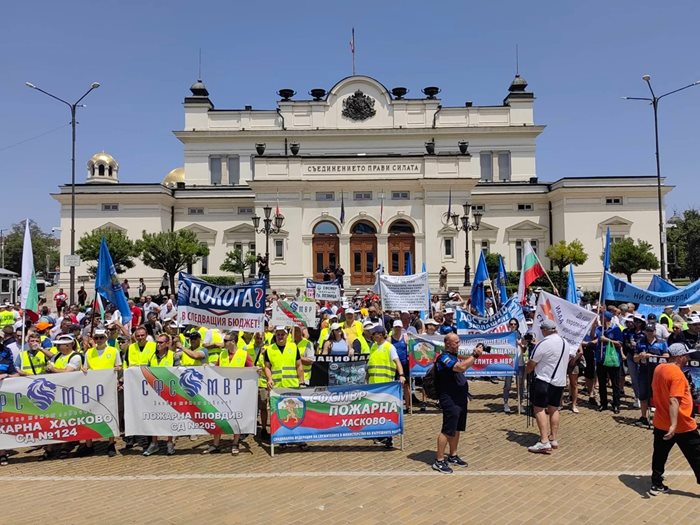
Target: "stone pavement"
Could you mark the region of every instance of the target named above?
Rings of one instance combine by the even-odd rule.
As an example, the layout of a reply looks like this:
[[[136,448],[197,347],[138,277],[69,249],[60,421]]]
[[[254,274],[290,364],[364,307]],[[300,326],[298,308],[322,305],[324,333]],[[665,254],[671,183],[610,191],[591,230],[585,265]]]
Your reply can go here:
[[[470,466],[450,476],[430,471],[440,416],[433,410],[406,417],[405,450],[387,450],[362,440],[311,443],[307,453],[293,448],[270,457],[268,447],[248,438],[249,447],[236,458],[227,453],[209,456],[199,455],[209,440],[178,439],[176,456],[141,457],[138,447],[112,459],[101,454],[95,457],[37,462],[38,452],[19,451],[0,472],[7,499],[2,514],[2,523],[120,523],[266,523],[291,524],[322,523],[379,523],[432,524],[485,520],[495,524],[518,523],[692,523],[700,521],[700,488],[677,447],[668,461],[667,482],[673,489],[671,494],[648,498],[652,432],[630,425],[639,413],[628,407],[618,416],[581,407],[580,415],[563,411],[560,449],[547,456],[529,454],[524,447],[537,440],[536,427],[527,428],[525,416],[502,414],[499,393],[502,386],[475,380],[467,434],[463,436],[459,452]]]

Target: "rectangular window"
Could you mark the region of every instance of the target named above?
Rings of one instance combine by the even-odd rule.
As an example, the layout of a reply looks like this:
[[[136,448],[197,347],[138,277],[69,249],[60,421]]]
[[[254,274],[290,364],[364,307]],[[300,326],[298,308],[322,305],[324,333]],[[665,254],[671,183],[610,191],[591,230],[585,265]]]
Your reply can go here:
[[[477,211],[484,212],[485,210],[485,206],[482,204],[476,204],[472,205],[472,211]]]
[[[333,192],[316,192],[316,200],[319,201],[334,201],[335,199],[335,193]]]
[[[208,273],[208,255],[204,255],[202,258],[201,262],[202,266],[202,275],[207,275]]]
[[[212,185],[220,185],[222,178],[222,159],[219,157],[210,157],[210,181]]]
[[[519,240],[515,242],[516,256],[516,265],[518,270],[522,269],[523,251],[523,242]]]
[[[399,252],[395,251],[392,251],[391,256],[391,272],[394,273],[398,273],[399,271]]]
[[[5,293],[9,293],[10,289],[10,283],[9,279],[2,279],[1,281],[0,279],[1,287],[0,292]]]
[[[623,203],[623,197],[606,197],[605,200],[605,204],[608,205],[622,205]]]
[[[282,239],[277,239],[274,241],[275,253],[275,259],[283,259],[284,257],[284,240]]]
[[[624,235],[611,235],[611,245],[621,241],[625,238]]]
[[[511,157],[510,152],[502,152],[498,154],[498,165],[499,177],[500,181],[510,182],[511,178]]]
[[[454,257],[454,251],[453,238],[445,238],[444,241],[444,255],[446,258],[450,258]]]
[[[238,214],[241,215],[253,215],[253,207],[238,207]]]
[[[392,191],[391,195],[391,199],[394,200],[410,200],[410,192],[406,191]]]
[[[102,206],[102,211],[119,211],[119,205],[115,203],[103,203]]]
[[[234,251],[238,250],[242,252],[242,243],[234,243]]]
[[[359,273],[362,271],[361,258],[361,252],[354,252],[353,264],[354,272],[355,273]]]
[[[375,271],[374,256],[374,252],[366,252],[366,272],[371,274]]]
[[[533,204],[529,203],[521,203],[517,205],[518,212],[519,211],[532,211],[533,209]]]
[[[204,208],[188,208],[188,215],[203,215],[204,213]]]
[[[229,185],[236,185],[240,184],[240,159],[238,155],[228,157],[227,162],[228,175]]]
[[[316,255],[316,273],[322,274],[324,271],[324,256],[323,252],[317,252]]]
[[[367,201],[372,200],[372,192],[358,191],[354,193],[354,197],[353,197],[355,201]]]
[[[481,243],[481,250],[484,255],[485,256],[489,254],[489,241],[487,240],[482,240]]]
[[[533,239],[533,240],[530,241],[533,251],[537,256],[538,254],[538,241]]]
[[[256,275],[257,269],[256,270],[257,263],[252,263],[249,269],[249,277],[253,277]],[[256,251],[256,246],[254,242],[250,243],[249,244],[249,252],[247,253],[255,255]]]
[[[481,182],[493,182],[493,158],[492,153],[488,152],[481,152],[480,155]]]

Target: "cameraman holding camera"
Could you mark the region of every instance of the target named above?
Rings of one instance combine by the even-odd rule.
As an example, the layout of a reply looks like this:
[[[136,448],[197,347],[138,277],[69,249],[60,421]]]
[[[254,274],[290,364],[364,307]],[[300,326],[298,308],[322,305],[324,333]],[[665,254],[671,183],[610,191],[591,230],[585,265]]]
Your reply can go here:
[[[457,455],[460,433],[466,430],[468,395],[469,391],[467,379],[464,374],[467,369],[474,365],[475,361],[484,351],[483,344],[478,344],[471,355],[466,357],[458,355],[460,340],[456,333],[445,334],[444,343],[445,350],[437,359],[435,365],[435,384],[439,401],[439,405],[443,413],[443,419],[441,431],[437,438],[437,446],[436,459],[432,466],[433,470],[447,474],[453,472],[451,466],[467,467],[467,463]],[[449,444],[449,455],[445,459],[445,449]]]

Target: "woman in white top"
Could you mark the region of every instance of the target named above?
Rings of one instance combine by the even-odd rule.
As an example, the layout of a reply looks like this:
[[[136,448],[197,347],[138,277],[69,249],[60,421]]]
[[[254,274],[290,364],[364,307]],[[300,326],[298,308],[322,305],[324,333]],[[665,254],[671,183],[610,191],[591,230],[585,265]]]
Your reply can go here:
[[[345,336],[341,326],[337,323],[333,323],[330,327],[330,334],[328,339],[324,343],[322,353],[324,355],[352,355],[352,348],[350,348],[345,338]]]

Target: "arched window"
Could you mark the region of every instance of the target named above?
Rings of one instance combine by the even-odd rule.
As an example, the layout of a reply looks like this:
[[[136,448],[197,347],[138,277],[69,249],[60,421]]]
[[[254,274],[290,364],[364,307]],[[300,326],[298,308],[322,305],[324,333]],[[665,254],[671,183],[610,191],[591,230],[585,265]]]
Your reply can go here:
[[[102,164],[101,163],[98,167],[98,172],[99,176],[104,176],[105,174],[105,166]]]
[[[352,226],[351,233],[354,234],[377,234],[376,229],[374,225],[368,222],[364,221],[359,221]]]
[[[337,235],[339,232],[337,227],[332,222],[328,221],[320,221],[313,229],[313,234]]]
[[[391,224],[388,230],[390,234],[413,234],[414,230],[413,226],[406,220],[397,220]]]
[[[113,168],[114,167],[110,166],[109,167],[108,173],[110,177],[113,175]]]

